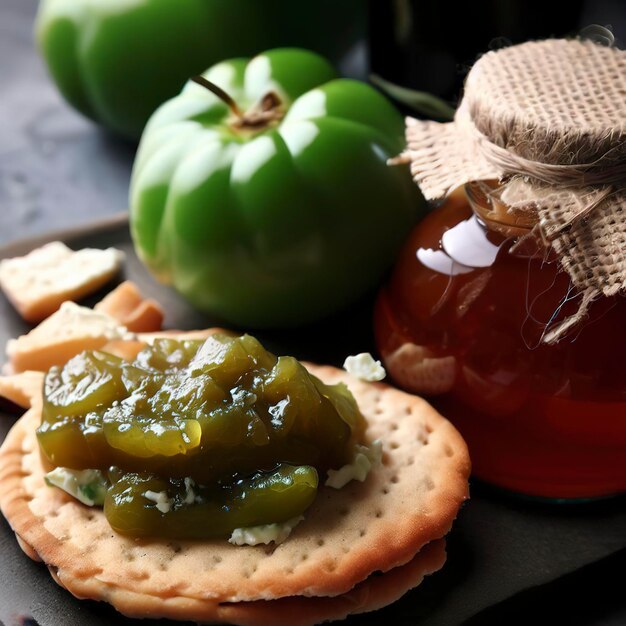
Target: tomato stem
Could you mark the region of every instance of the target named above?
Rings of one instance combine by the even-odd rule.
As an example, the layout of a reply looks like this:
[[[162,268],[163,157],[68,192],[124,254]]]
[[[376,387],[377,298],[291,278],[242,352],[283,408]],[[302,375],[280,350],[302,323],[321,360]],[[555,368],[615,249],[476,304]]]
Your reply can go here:
[[[270,91],[266,94],[254,105],[244,113],[238,106],[232,97],[220,87],[202,76],[201,75],[190,77],[192,81],[204,87],[223,101],[229,108],[236,119],[231,121],[232,127],[236,129],[254,129],[261,130],[278,122],[283,117],[285,112],[282,101],[278,94],[274,91]]]
[[[198,76],[194,76],[189,79],[210,91],[223,101],[230,109],[232,113],[240,119],[245,117],[234,100],[230,95],[217,85],[208,80],[199,74]]]

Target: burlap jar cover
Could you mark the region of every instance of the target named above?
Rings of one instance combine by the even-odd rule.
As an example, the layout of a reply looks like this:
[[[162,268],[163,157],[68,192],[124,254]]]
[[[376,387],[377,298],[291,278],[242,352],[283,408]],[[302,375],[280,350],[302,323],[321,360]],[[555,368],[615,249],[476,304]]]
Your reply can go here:
[[[487,53],[474,64],[466,80],[464,95],[453,122],[443,123],[407,119],[407,149],[402,158],[410,161],[412,174],[427,200],[440,199],[459,186],[471,181],[498,179],[502,182],[495,194],[510,208],[535,210],[539,217],[537,228],[545,242],[553,247],[580,297],[578,312],[547,331],[543,340],[549,343],[556,341],[585,317],[592,301],[601,295],[612,296],[626,289],[626,52],[587,41],[554,39],[527,43]]]

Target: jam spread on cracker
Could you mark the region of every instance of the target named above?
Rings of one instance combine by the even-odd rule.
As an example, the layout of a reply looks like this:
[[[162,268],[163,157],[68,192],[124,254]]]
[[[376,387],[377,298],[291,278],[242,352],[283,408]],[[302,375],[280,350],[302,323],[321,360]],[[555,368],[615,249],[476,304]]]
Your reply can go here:
[[[327,385],[311,374],[293,357],[275,357],[251,336],[234,337],[218,334],[203,340],[158,339],[140,351],[132,362],[105,352],[85,351],[59,367],[53,367],[45,377],[42,422],[36,434],[43,452],[52,465],[70,470],[101,470],[108,484],[103,509],[113,529],[128,535],[197,538],[229,537],[233,529],[285,522],[302,514],[315,499],[319,477],[351,461],[366,424],[351,394],[343,384]]]

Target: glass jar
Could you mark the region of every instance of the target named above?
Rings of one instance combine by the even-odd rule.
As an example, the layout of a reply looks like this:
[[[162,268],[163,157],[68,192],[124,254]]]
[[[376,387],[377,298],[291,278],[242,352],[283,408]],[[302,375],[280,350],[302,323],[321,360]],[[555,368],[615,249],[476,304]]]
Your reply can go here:
[[[389,374],[399,385],[415,393],[432,396],[433,404],[458,427],[468,443],[475,476],[495,485],[523,494],[551,498],[592,498],[626,492],[626,297],[599,298],[592,304],[587,318],[556,344],[543,341],[547,330],[576,311],[580,300],[557,259],[533,229],[538,217],[530,211],[512,211],[490,195],[494,183],[478,182],[466,186],[466,195],[458,191],[417,225],[400,256],[390,280],[378,297],[375,320],[377,345]]]

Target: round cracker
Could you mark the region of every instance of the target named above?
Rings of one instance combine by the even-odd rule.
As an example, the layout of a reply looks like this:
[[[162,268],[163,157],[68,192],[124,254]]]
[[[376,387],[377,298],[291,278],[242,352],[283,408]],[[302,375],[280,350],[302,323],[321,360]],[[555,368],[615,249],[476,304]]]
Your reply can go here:
[[[16,423],[0,450],[0,508],[16,533],[53,570],[63,586],[79,597],[106,600],[125,613],[209,621],[218,619],[223,603],[248,602],[296,596],[335,596],[344,594],[375,571],[385,572],[409,562],[426,543],[445,535],[467,494],[469,463],[466,445],[456,430],[425,401],[380,383],[364,383],[335,368],[308,365],[309,370],[327,383],[345,382],[354,394],[368,422],[367,439],[383,441],[383,466],[373,471],[364,483],[353,482],[340,490],[322,488],[305,519],[281,546],[235,547],[224,541],[180,541],[136,540],[113,533],[101,510],[85,507],[60,490],[47,487],[34,431],[41,420],[39,402]]]
[[[374,611],[395,602],[422,582],[424,577],[441,569],[446,561],[445,539],[438,539],[428,544],[406,564],[393,569],[384,574],[374,574],[348,592],[337,596],[315,597],[294,596],[272,600],[261,600],[249,602],[216,603],[209,619],[206,603],[200,600],[178,597],[163,598],[130,593],[127,589],[117,601],[116,590],[112,590],[107,600],[128,617],[144,618],[149,615],[164,618],[191,620],[203,622],[234,624],[241,626],[312,626],[325,622],[344,619],[350,616]],[[94,586],[88,579],[72,589],[75,596],[92,598]],[[50,568],[51,575],[60,586],[64,587],[54,568]],[[96,583],[99,593],[103,591],[100,583]]]
[[[312,626],[323,622],[344,619],[349,616],[370,612],[386,606],[394,602],[421,583],[425,576],[436,572],[444,565],[446,557],[444,538],[428,543],[411,561],[384,574],[371,576],[345,594],[332,597],[291,597],[268,601],[233,603],[220,605],[218,615],[221,621],[242,626]]]

